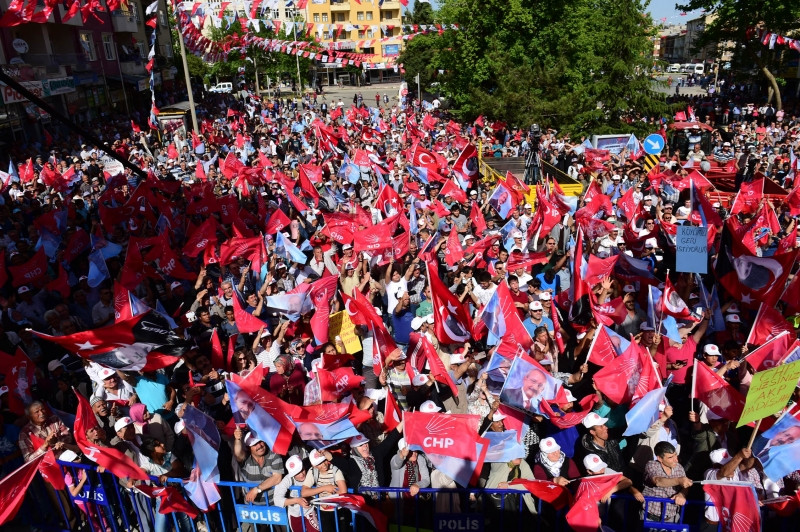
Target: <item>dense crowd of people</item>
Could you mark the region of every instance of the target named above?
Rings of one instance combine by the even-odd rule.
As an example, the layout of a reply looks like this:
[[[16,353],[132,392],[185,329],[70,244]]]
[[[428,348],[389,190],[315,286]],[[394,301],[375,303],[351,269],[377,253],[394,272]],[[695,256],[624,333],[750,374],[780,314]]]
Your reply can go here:
[[[685,501],[704,499],[699,481],[728,479],[752,483],[760,501],[795,495],[800,485],[797,471],[771,479],[748,443],[752,427],[738,427],[693,384],[703,366],[742,397],[759,368],[744,358],[767,340],[753,341],[762,302],[769,302],[785,323],[800,311],[797,302],[782,296],[794,270],[777,272],[762,260],[796,254],[796,205],[791,198],[723,201],[699,171],[702,163],[726,167],[745,191],[764,178],[794,190],[800,132],[798,114],[745,112],[732,100],[723,113],[695,100],[698,120],[713,127],[711,154],[687,134],[688,151],[666,149],[660,167],[647,174],[637,148],[609,154],[550,129],[534,133],[479,119],[467,125],[416,101],[403,105],[375,97],[376,107],[313,99],[262,99],[252,94],[240,100],[219,96],[203,101],[200,135],[139,130],[135,122],[101,130],[103,146],[73,138],[45,153],[15,154],[20,165],[5,187],[0,214],[3,286],[0,350],[8,354],[2,399],[6,417],[0,428],[2,476],[52,450],[58,459],[93,464],[85,445],[117,450],[152,477],[197,480],[199,433],[213,445],[219,480],[259,483],[251,489],[221,492],[222,500],[287,507],[291,530],[342,530],[349,526],[345,512],[314,511],[313,498],[356,490],[370,506],[407,523],[432,517],[424,512],[459,513],[478,503],[455,495],[428,501],[420,489],[458,487],[450,470],[425,454],[398,413],[474,415],[476,435],[513,432],[518,445],[498,461],[479,461],[473,485],[506,490],[518,479],[539,480],[574,489],[578,478],[622,474],[598,499],[607,504],[612,493],[627,493],[637,501],[612,500],[605,523],[613,527],[633,518],[679,522]],[[641,433],[627,434],[628,415],[639,398],[608,387],[609,367],[640,348],[655,369],[652,379],[668,387],[651,424]],[[137,367],[126,350],[123,366],[103,362],[103,349],[82,333],[115,326],[144,314],[169,324],[171,352],[151,348]],[[498,184],[477,174],[474,157],[479,138],[487,157],[536,155],[582,185],[580,196],[563,195],[551,172],[531,171]],[[676,272],[676,226],[709,226],[708,275]],[[532,492],[490,496],[479,509],[491,523],[554,519],[549,510],[539,513]],[[276,419],[282,412],[258,413],[256,388],[268,392],[297,424],[278,454],[253,419]],[[357,433],[336,439],[293,409],[331,403],[342,404]],[[64,491],[48,484],[37,500],[49,505],[79,493],[94,476],[69,473]],[[67,515],[73,528],[90,521],[94,529],[106,529],[109,515],[86,503]],[[754,257],[742,278],[723,271],[720,265],[733,248],[731,262]],[[326,335],[334,326],[318,316],[343,312],[353,324]],[[721,519],[714,506],[707,506],[701,530],[716,530]],[[140,168],[147,177],[114,165],[112,151]],[[768,282],[744,285],[760,267],[773,273]],[[635,374],[619,370],[615,380],[643,380],[641,363]],[[78,338],[89,346],[70,350],[58,338]],[[173,520],[157,519],[142,526],[165,531]],[[75,423],[87,401],[94,418]],[[735,286],[749,287],[764,297],[753,300]],[[184,511],[175,526],[188,530],[190,517]],[[513,380],[520,359],[530,372]],[[648,496],[673,500],[665,503],[643,504]],[[119,485],[130,489],[140,481],[120,478]],[[796,413],[797,389],[785,409]],[[353,378],[330,384],[326,374]],[[377,488],[407,488],[390,496]],[[248,393],[233,396],[230,382]]]

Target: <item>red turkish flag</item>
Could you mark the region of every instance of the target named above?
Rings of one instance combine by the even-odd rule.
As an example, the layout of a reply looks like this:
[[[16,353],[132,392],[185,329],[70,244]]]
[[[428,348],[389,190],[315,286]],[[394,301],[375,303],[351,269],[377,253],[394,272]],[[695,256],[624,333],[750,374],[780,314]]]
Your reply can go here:
[[[431,269],[431,265],[427,263],[427,268],[432,298],[431,299],[434,317],[434,331],[440,343],[445,344],[462,343],[468,341],[471,335],[472,321],[466,308],[454,294],[450,292],[441,279]]]
[[[62,490],[66,488],[66,485],[64,475],[56,461],[56,458],[52,449],[49,449],[44,455],[44,459],[40,462],[39,469],[43,479],[55,489],[58,490]]]
[[[593,476],[581,478],[576,493],[576,502],[567,513],[565,517],[568,524],[575,532],[596,532],[600,526],[600,519],[598,505],[599,501],[614,488],[622,477],[621,473],[607,475]]]
[[[453,266],[461,261],[464,257],[464,253],[462,245],[459,240],[457,231],[452,230],[448,238],[445,250],[445,261],[448,266]]]
[[[382,324],[382,320],[375,310],[375,308],[357,288],[354,287],[352,297],[342,292],[341,293],[345,308],[351,321],[355,324],[369,326],[376,323]]]
[[[332,504],[347,509],[356,514],[360,515],[365,519],[379,532],[387,532],[388,528],[388,518],[379,510],[370,506],[361,495],[349,494],[341,494],[332,496],[325,497],[325,504]]]
[[[784,331],[747,354],[745,360],[754,368],[756,372],[768,369],[780,364],[785,357],[795,349],[788,348],[792,337],[789,332]]]
[[[387,391],[385,403],[384,420],[384,424],[385,432],[390,432],[398,427],[403,418],[403,412],[398,405],[393,393]]]
[[[739,420],[745,405],[745,398],[713,370],[703,363],[697,362],[694,366],[696,372],[695,397],[702,402],[712,411],[725,419],[735,422]]]
[[[749,182],[742,183],[731,207],[731,215],[741,213],[755,213],[763,198],[763,193],[765,182],[764,176]]]
[[[617,200],[617,207],[622,210],[625,216],[626,220],[631,221],[636,211],[637,206],[634,200],[633,195],[636,187],[631,187]]]
[[[463,176],[464,179],[470,181],[476,179],[479,174],[477,149],[471,144],[467,144],[460,153],[453,166],[453,171]]]
[[[761,518],[758,497],[752,484],[748,485],[738,483],[719,481],[704,481],[703,487],[704,492],[709,495],[715,506],[719,516],[722,532],[745,532],[761,530]]]
[[[470,214],[470,218],[475,228],[475,233],[479,235],[483,234],[487,227],[483,214],[478,206],[477,202],[473,201],[471,205]]]
[[[74,435],[76,443],[87,458],[108,470],[118,477],[144,481],[149,480],[148,474],[122,452],[114,448],[90,443],[86,435],[88,430],[99,425],[87,399],[77,392],[75,392],[78,402],[78,406],[74,426]]]
[[[0,525],[4,525],[13,519],[17,513],[24,499],[29,486],[39,467],[45,456],[44,453],[33,460],[24,464],[15,470],[0,481]]]
[[[682,321],[690,320],[693,321],[701,321],[698,317],[691,312],[686,304],[675,290],[668,275],[667,277],[663,292],[656,306],[656,311],[662,315],[665,314],[672,316]]]
[[[48,262],[43,246],[27,261],[17,266],[9,266],[8,269],[12,277],[12,285],[15,287],[26,285],[31,285],[39,288],[49,281],[47,273]]]
[[[779,311],[772,307],[762,303],[760,306],[747,340],[747,344],[761,345],[785,331],[794,334],[794,328],[783,316]]]
[[[784,199],[784,203],[789,207],[789,211],[792,216],[800,215],[800,187],[795,187]]]
[[[438,173],[440,167],[442,166],[436,154],[425,149],[418,143],[413,147],[411,154],[410,159],[413,166],[421,166]]]
[[[786,312],[789,314],[795,314],[800,313],[800,275],[795,275],[786,287],[786,288],[780,299],[782,302],[786,304]],[[0,286],[2,286],[1,282]]]
[[[401,212],[403,208],[403,201],[393,187],[386,185],[382,185],[375,200],[375,206],[387,215],[399,212]]]
[[[558,511],[565,507],[573,504],[573,498],[571,493],[564,487],[546,480],[530,480],[519,478],[509,482],[509,486],[522,486],[529,492],[536,497],[548,503]]]
[[[454,200],[460,203],[466,203],[467,199],[465,191],[459,186],[455,183],[453,179],[446,180],[439,193],[439,196],[444,197],[450,197]]]

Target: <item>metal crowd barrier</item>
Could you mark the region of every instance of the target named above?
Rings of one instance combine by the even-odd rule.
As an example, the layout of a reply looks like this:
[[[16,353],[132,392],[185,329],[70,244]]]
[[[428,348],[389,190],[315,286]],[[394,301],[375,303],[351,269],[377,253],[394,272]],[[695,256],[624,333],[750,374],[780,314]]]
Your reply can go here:
[[[257,483],[222,481],[218,485],[222,500],[194,519],[180,512],[159,514],[160,503],[137,491],[123,488],[116,477],[107,472],[97,473],[96,467],[82,464],[58,462],[64,472],[71,474],[74,486],[78,484],[80,470],[88,477],[83,489],[72,495],[69,485],[61,492],[52,489],[37,476],[15,521],[28,529],[45,531],[136,532],[312,532],[301,519],[301,530],[290,528],[287,510],[267,503],[246,504],[243,494]],[[389,532],[480,532],[489,528],[502,532],[571,531],[565,520],[566,508],[558,511],[548,504],[534,498],[536,513],[531,513],[522,497],[528,492],[504,489],[422,489],[412,497],[406,488],[369,488],[361,491],[389,519]],[[603,524],[614,530],[676,531],[695,532],[705,521],[703,510],[709,504],[701,500],[691,500],[679,508],[679,522],[665,522],[666,504],[672,499],[646,498],[645,504],[661,503],[659,519],[643,520],[642,505],[628,494],[615,494],[608,503],[599,505]],[[367,520],[344,509],[326,512],[326,521],[317,505],[317,522],[323,523],[322,532],[373,532],[374,528]],[[762,508],[763,529],[778,532],[796,530],[795,516],[782,518]],[[181,479],[168,479],[168,484],[179,488],[184,497],[189,500]],[[271,501],[272,491],[264,493],[264,501]],[[650,514],[659,513],[651,509]]]

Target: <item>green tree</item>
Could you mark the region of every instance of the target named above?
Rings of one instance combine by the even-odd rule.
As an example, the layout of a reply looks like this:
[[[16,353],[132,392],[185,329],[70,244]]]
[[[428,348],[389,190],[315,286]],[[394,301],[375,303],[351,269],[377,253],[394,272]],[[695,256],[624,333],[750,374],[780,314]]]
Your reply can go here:
[[[677,5],[676,8],[688,10],[703,9],[707,14],[706,24],[703,32],[695,43],[695,47],[699,49],[710,44],[724,47],[729,42],[733,44],[735,55],[741,56],[751,65],[755,65],[759,72],[770,85],[769,98],[775,97],[777,110],[782,108],[782,100],[780,92],[780,81],[773,72],[787,54],[785,49],[769,51],[757,38],[757,30],[761,29],[780,34],[796,32],[800,29],[800,3],[795,1],[773,0],[691,0],[687,3]]]
[[[422,87],[429,87],[436,79],[437,75],[437,71],[434,65],[434,58],[436,51],[435,45],[437,37],[430,34],[419,35],[407,42],[398,62],[403,64],[405,71],[404,79],[410,84],[415,83],[416,75],[420,73],[420,79]],[[415,5],[419,5],[418,1]]]
[[[413,10],[406,10],[405,17],[404,16],[406,23],[420,25],[427,25],[434,24],[434,12],[430,3],[417,0],[414,4]]]
[[[606,130],[643,132],[646,127],[641,121],[630,122],[637,112],[655,116],[668,110],[663,96],[655,92],[647,75],[652,53],[649,37],[652,31],[651,21],[644,13],[645,5],[639,0],[565,0],[561,2],[537,2],[534,8],[525,0],[444,0],[436,16],[445,24],[458,24],[460,30],[432,36],[430,55],[422,61],[410,61],[415,72],[444,71],[435,77],[456,113],[468,120],[482,114],[520,126],[527,126],[534,122],[572,133]],[[404,58],[410,59],[413,39]],[[407,73],[411,73],[408,64],[404,61]]]

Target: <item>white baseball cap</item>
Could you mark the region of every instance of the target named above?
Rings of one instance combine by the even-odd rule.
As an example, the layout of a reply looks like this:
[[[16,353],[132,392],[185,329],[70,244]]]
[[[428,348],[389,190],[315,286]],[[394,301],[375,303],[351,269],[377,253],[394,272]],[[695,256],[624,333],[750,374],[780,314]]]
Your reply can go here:
[[[636,292],[634,285],[628,284],[623,287],[623,292],[628,293],[632,293]]]
[[[507,416],[501,413],[497,412],[495,412],[492,416],[492,422],[496,422],[504,420]]]
[[[604,425],[608,420],[608,418],[604,418],[600,416],[596,412],[591,412],[583,419],[582,423],[587,430],[596,426]]]
[[[529,304],[529,309],[532,310],[543,310],[543,307],[540,301],[534,301]]]
[[[78,457],[78,456],[75,452],[68,449],[67,449],[59,455],[58,460],[66,462],[74,462]]]
[[[403,450],[408,448],[405,438],[400,438],[402,439],[398,440],[398,450]]]
[[[411,322],[411,326],[414,331],[419,330],[421,326],[425,323],[425,318],[423,317],[418,316],[413,318]]]
[[[720,351],[717,345],[713,344],[707,344],[704,348],[704,355],[713,356],[720,356]]]
[[[547,301],[552,299],[551,294],[548,292],[543,292],[539,294],[539,297],[540,301]]]
[[[352,449],[360,446],[364,444],[368,444],[369,440],[366,436],[360,433],[355,436],[351,438],[349,443]]]
[[[427,413],[433,413],[440,412],[441,408],[432,401],[427,399],[420,407],[420,412]]]
[[[721,465],[724,465],[732,459],[732,457],[728,451],[728,450],[724,448],[720,448],[715,450],[710,453],[710,458],[713,463]]]
[[[539,447],[542,452],[547,453],[551,453],[556,451],[560,451],[561,448],[553,437],[549,437],[540,441]]]
[[[452,353],[454,354],[450,354],[449,359],[450,364],[461,364],[465,362],[466,358],[463,353]]]
[[[728,308],[726,312],[736,314],[740,313],[740,309],[736,303],[732,303]]]
[[[245,436],[244,441],[245,445],[249,446],[253,446],[261,442],[264,442],[253,432],[247,432],[249,433]]]
[[[174,290],[175,289],[181,286],[182,286],[180,282],[176,281],[174,281],[174,282],[170,284],[170,289]]]
[[[133,424],[132,418],[128,417],[122,417],[115,422],[114,427],[115,432],[118,432],[123,429],[129,425]]]
[[[180,434],[185,428],[185,423],[183,420],[179,420],[174,426],[174,430],[175,434]]]
[[[585,468],[589,471],[593,473],[598,473],[605,469],[607,465],[598,455],[594,454],[589,454],[584,458],[583,463]]]
[[[725,316],[725,321],[731,323],[741,323],[741,320],[738,314],[729,314]]]
[[[101,380],[104,380],[117,374],[116,373],[115,371],[109,368],[102,368],[99,372],[98,374]]]
[[[321,464],[326,461],[325,457],[322,453],[315,449],[310,452],[309,456],[310,462],[312,466],[317,466]]]
[[[428,381],[428,377],[424,374],[418,373],[420,374],[415,375],[412,380],[412,384],[415,386],[421,386],[425,385]]]
[[[298,455],[293,455],[287,460],[286,465],[287,471],[289,475],[293,477],[300,473],[303,468],[302,464],[302,460]]]

